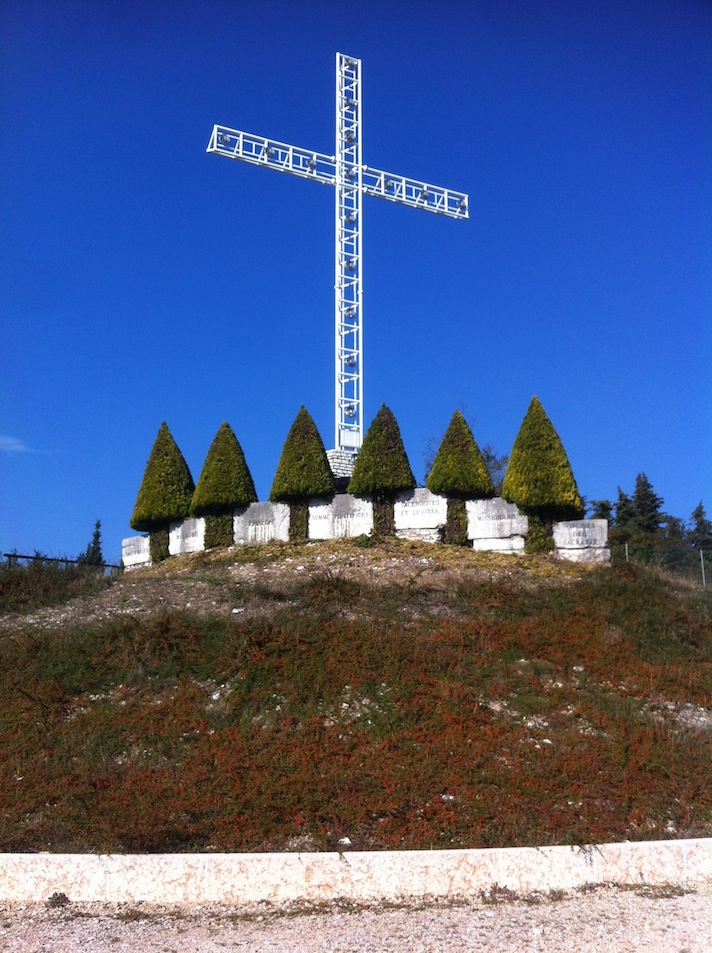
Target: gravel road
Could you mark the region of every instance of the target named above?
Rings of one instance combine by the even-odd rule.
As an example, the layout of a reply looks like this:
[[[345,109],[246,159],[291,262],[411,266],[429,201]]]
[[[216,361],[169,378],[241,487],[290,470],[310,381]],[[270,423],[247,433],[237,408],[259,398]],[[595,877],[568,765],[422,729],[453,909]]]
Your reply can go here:
[[[314,910],[260,907],[247,911],[221,906],[156,908],[137,905],[70,904],[53,910],[44,905],[0,905],[0,950],[4,953],[186,953],[223,953],[227,950],[266,951],[273,953],[466,953],[634,953],[710,953],[712,949],[712,891],[703,889],[695,891],[600,888],[592,892],[536,902],[516,900],[492,903],[481,900],[462,905],[389,908],[351,909],[334,906]]]

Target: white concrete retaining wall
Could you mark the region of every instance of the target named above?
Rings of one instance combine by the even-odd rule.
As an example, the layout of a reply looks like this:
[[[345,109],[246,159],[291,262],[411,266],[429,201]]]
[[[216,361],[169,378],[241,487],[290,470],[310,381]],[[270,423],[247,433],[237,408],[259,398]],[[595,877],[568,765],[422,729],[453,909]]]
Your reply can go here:
[[[63,893],[73,902],[217,903],[237,905],[264,901],[274,903],[296,901],[319,902],[343,897],[355,902],[399,901],[422,898],[468,898],[497,885],[519,893],[557,889],[571,890],[586,884],[712,885],[712,839],[613,844],[596,846],[434,851],[256,854],[187,854],[124,855],[0,854],[0,900],[8,902],[44,902],[54,893]]]
[[[468,538],[474,550],[519,553],[524,551],[529,519],[514,505],[496,497],[489,500],[467,501]],[[371,534],[373,530],[373,504],[368,498],[338,493],[333,500],[312,499],[309,504],[308,536],[313,540],[344,538]],[[447,518],[447,499],[423,487],[397,494],[394,506],[395,533],[400,537],[438,543]],[[233,519],[235,545],[259,544],[289,540],[289,505],[282,503],[261,502],[235,511]],[[610,558],[607,542],[607,522],[603,520],[580,520],[554,523],[555,554],[563,559],[585,562],[607,562]],[[197,552],[204,548],[205,523],[203,519],[188,519],[170,524],[169,555]],[[150,564],[148,537],[132,537],[122,540],[122,558],[126,569]]]

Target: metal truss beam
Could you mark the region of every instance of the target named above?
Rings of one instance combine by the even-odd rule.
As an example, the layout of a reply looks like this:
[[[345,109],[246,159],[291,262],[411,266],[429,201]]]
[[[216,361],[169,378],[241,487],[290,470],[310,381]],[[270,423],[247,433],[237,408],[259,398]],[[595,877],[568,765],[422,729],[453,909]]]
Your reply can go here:
[[[370,168],[362,162],[363,129],[361,95],[361,60],[336,53],[336,154],[331,156],[218,125],[213,128],[207,152],[320,182],[335,188],[335,449],[356,455],[363,441],[363,220],[361,197],[366,195],[457,219],[469,218],[467,194],[406,177]]]

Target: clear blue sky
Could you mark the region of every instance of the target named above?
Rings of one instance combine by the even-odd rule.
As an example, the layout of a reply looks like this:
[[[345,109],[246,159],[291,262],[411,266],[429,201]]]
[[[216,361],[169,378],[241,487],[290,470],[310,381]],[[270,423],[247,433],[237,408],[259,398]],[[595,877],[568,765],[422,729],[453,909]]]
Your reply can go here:
[[[532,395],[538,395],[563,440],[582,493],[592,500],[632,491],[637,472],[645,472],[670,513],[686,519],[702,497],[712,511],[712,393],[710,315],[712,298],[712,7],[707,0],[482,0],[325,2],[140,0],[5,0],[0,6],[0,235],[0,548],[72,556],[85,548],[99,517],[106,558],[118,558],[147,458],[161,422],[166,420],[196,479],[218,426],[227,419],[243,447],[261,499],[267,498],[285,435],[302,403],[310,410],[328,447],[333,446],[333,189],[204,154],[214,122],[332,154],[334,147],[335,52],[363,59],[364,162],[469,193],[471,219],[462,223],[372,199],[365,201],[365,424],[384,401],[394,410],[417,478],[429,439],[441,435],[455,409],[464,410],[479,442],[508,453]]]

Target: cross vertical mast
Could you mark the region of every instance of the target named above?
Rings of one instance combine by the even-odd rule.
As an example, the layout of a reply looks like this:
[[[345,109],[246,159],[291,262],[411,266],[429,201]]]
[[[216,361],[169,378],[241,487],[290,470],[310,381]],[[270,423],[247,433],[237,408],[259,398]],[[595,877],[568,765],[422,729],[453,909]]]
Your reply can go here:
[[[341,466],[345,456],[350,468],[363,440],[363,220],[361,208],[362,195],[368,195],[457,219],[468,219],[468,198],[466,194],[363,165],[362,158],[361,60],[337,52],[336,57],[336,154],[331,156],[215,124],[206,152],[318,181],[335,187],[335,450],[331,464]]]
[[[362,252],[363,222],[361,209],[362,173],[361,62],[337,52],[336,124],[335,279],[335,449],[354,452],[360,448],[363,436],[363,359],[362,340],[363,318],[363,256]]]

